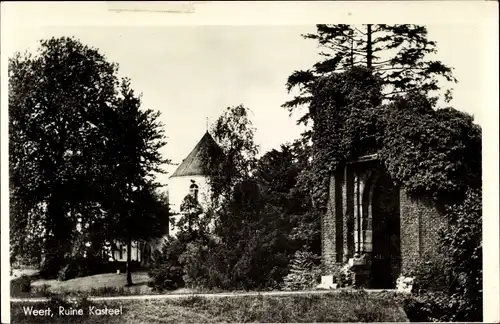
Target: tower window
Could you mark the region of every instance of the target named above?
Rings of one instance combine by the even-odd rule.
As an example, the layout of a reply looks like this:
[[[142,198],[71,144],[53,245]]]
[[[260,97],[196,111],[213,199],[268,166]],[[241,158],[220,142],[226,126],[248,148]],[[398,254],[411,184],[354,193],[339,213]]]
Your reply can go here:
[[[191,195],[196,199],[194,200],[198,200],[198,195],[199,189],[197,184],[192,180],[192,185],[191,183],[189,191]]]

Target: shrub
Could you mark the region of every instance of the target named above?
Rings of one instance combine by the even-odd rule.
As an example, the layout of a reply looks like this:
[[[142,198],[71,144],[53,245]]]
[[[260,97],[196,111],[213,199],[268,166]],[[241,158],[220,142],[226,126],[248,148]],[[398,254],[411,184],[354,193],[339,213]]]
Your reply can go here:
[[[297,251],[291,261],[290,272],[284,279],[283,289],[288,290],[301,290],[314,288],[318,283],[321,271],[320,270],[319,263],[320,257],[312,252],[306,251]]]
[[[207,260],[209,258],[208,251],[208,246],[199,241],[195,241],[187,244],[186,249],[180,257],[179,260],[183,267],[183,280],[186,285],[191,288],[208,288],[210,285],[210,281]]]
[[[454,284],[451,288],[451,299],[456,307],[456,312],[457,320],[462,321],[482,321],[482,306],[483,300],[482,289],[482,193],[480,189],[467,191],[465,200],[461,204],[450,207],[447,214],[449,225],[441,234],[442,245],[449,260],[451,273],[453,278]]]
[[[451,285],[450,268],[448,260],[441,255],[436,256],[438,257],[424,258],[418,262],[409,277],[414,277],[413,286],[413,291],[417,292],[434,291],[438,291],[448,293]]]
[[[436,257],[419,264],[414,273],[415,279],[414,286],[418,294],[409,296],[406,305],[412,317],[419,321],[432,321],[436,320],[449,321],[482,321],[482,243],[481,230],[482,224],[481,201],[481,190],[469,190],[462,204],[450,207],[447,212],[448,222],[447,226],[441,230],[441,253]]]
[[[237,286],[234,279],[235,273],[226,258],[229,253],[226,252],[225,247],[212,238],[206,237],[192,242],[187,245],[186,249],[180,257],[179,260],[183,267],[184,274],[183,278],[186,285],[191,288],[197,288],[214,290],[221,289],[235,289]]]
[[[12,279],[10,283],[11,294],[12,296],[16,296],[23,293],[27,293],[31,292],[31,287],[32,289],[31,283],[31,279],[28,275],[23,275],[18,278]]]
[[[186,244],[178,239],[171,239],[165,242],[161,250],[162,251],[155,251],[148,274],[151,280],[147,285],[151,287],[156,291],[173,290],[181,287],[184,285],[183,278],[183,270],[182,266],[179,262],[179,256],[184,252]]]
[[[402,301],[402,306],[411,322],[443,322],[454,321],[455,315],[454,309],[456,306],[446,293],[437,291],[428,291],[424,293],[414,294],[410,294],[404,297]]]

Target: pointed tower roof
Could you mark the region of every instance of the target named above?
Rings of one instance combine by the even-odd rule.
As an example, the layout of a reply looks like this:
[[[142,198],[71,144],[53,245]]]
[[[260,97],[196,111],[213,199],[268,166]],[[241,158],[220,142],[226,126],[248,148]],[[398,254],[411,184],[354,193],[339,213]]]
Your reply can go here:
[[[189,154],[182,162],[177,168],[170,178],[177,177],[199,175],[205,175],[202,165],[202,152],[206,150],[215,154],[222,154],[222,150],[218,144],[215,141],[208,131],[207,131],[191,152]]]

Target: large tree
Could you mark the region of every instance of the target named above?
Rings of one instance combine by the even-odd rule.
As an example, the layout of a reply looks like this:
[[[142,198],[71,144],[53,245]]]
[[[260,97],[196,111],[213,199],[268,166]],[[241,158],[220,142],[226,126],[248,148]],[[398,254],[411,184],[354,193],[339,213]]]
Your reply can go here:
[[[208,211],[215,219],[215,233],[217,243],[212,249],[212,256],[209,267],[217,267],[207,272],[215,271],[219,274],[208,280],[209,284],[227,288],[255,288],[268,286],[279,281],[286,270],[287,262],[286,254],[287,248],[287,221],[279,206],[267,203],[267,199],[277,199],[276,204],[285,203],[279,199],[280,193],[270,194],[262,192],[263,188],[255,176],[257,164],[257,147],[254,142],[254,130],[249,116],[250,110],[241,105],[227,108],[212,128],[212,133],[224,152],[218,155],[208,151],[203,155],[211,189],[214,205]],[[287,190],[287,188],[277,188],[280,184],[272,184],[272,190]]]
[[[148,109],[142,109],[140,97],[136,96],[130,86],[130,80],[124,79],[121,84],[120,95],[117,99],[115,107],[110,113],[114,121],[108,125],[110,132],[110,140],[108,144],[107,164],[115,166],[110,170],[107,180],[108,187],[106,191],[110,193],[106,205],[112,215],[113,225],[113,237],[127,243],[127,284],[132,286],[131,269],[131,250],[133,241],[146,240],[159,237],[166,233],[166,229],[168,225],[168,202],[161,201],[155,190],[160,186],[155,181],[155,174],[163,172],[161,165],[169,161],[162,157],[159,149],[166,144],[163,127],[158,118],[161,113]]]
[[[72,235],[74,231],[78,210],[92,201],[96,192],[92,180],[101,177],[103,171],[98,154],[107,145],[100,131],[103,123],[102,112],[108,109],[113,101],[117,82],[116,65],[110,63],[95,49],[84,45],[72,38],[53,38],[42,41],[37,55],[17,54],[9,60],[9,125],[10,177],[12,204],[11,222],[12,226],[11,239],[14,255],[22,246],[42,247],[45,258],[44,268],[49,275],[54,275],[70,252]],[[32,236],[30,232],[34,225],[41,225],[40,235]],[[36,240],[34,244],[27,244],[28,239]]]
[[[320,253],[320,228],[319,215],[314,210],[310,195],[309,184],[303,182],[301,177],[303,172],[309,168],[309,161],[303,154],[303,147],[298,140],[292,145],[288,144],[284,145],[278,150],[274,149],[266,153],[259,159],[254,177],[261,187],[261,191],[266,203],[274,207],[276,212],[276,216],[283,219],[280,231],[288,236],[288,240],[289,252],[293,253],[298,249],[308,249],[315,253]]]
[[[312,96],[312,91],[320,78],[338,72],[343,72],[354,66],[364,67],[370,70],[382,81],[384,97],[389,98],[417,90],[426,94],[440,89],[439,83],[440,79],[456,82],[452,74],[452,69],[439,61],[430,59],[430,55],[436,53],[436,42],[428,40],[426,27],[408,24],[400,25],[371,24],[363,25],[348,25],[344,24],[330,25],[317,25],[317,33],[303,35],[304,38],[316,40],[325,59],[315,64],[311,69],[295,71],[288,78],[287,87],[289,91],[296,87],[300,89],[300,94],[283,105],[291,111],[300,106],[310,103]],[[299,119],[299,123],[308,123],[316,111],[311,110]],[[450,98],[451,92],[447,90],[446,99]]]
[[[231,195],[232,190],[237,183],[249,177],[255,168],[257,158],[258,148],[254,141],[255,130],[249,117],[251,113],[250,109],[241,105],[228,107],[223,114],[218,118],[212,127],[211,133],[218,144],[222,151],[216,150],[216,147],[209,147],[207,151],[202,152],[202,157],[204,170],[208,176],[208,180],[212,193],[211,201],[216,204],[220,202],[220,198],[229,199]]]
[[[164,161],[158,150],[165,144],[162,126],[158,121],[159,113],[140,108],[140,98],[133,93],[128,80],[119,81],[116,65],[109,63],[97,50],[84,45],[75,39],[63,37],[42,41],[38,55],[16,54],[9,62],[9,115],[10,147],[11,231],[12,256],[40,254],[40,245],[45,260],[41,273],[52,277],[75,253],[75,243],[83,238],[92,242],[92,254],[100,254],[103,243],[118,239],[128,244],[128,265],[130,261],[131,241],[162,235],[166,230],[168,218],[168,204],[158,195],[154,176]]]

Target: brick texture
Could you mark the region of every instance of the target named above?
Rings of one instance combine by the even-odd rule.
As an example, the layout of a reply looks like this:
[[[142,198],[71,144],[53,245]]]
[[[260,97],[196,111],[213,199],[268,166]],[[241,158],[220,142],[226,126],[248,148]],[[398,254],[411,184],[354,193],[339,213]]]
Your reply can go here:
[[[416,265],[418,260],[431,257],[436,254],[439,242],[438,231],[441,225],[445,225],[445,216],[441,214],[429,199],[411,197],[406,190],[402,189],[400,197],[401,215],[401,244],[403,273],[411,273]]]
[[[335,220],[336,212],[336,207],[335,200],[336,195],[335,193],[336,181],[336,177],[332,176],[330,179],[329,192],[329,198],[326,212],[323,216],[322,221],[322,256],[323,268],[326,274],[330,274],[335,265],[336,259],[336,223],[336,218]]]
[[[400,259],[395,267],[404,274],[411,273],[418,261],[431,255],[437,253],[438,241],[438,229],[446,219],[429,200],[411,197],[404,188],[399,188],[399,195],[390,195],[400,201],[384,201],[386,197],[381,197],[381,203],[395,206],[399,205],[400,229],[399,237],[400,247]],[[334,267],[345,262],[354,255],[354,207],[353,194],[354,190],[353,181],[353,170],[349,168],[346,171],[343,167],[342,170],[332,175],[330,180],[329,195],[327,210],[322,219],[322,258],[325,274],[330,274]],[[363,222],[365,245],[371,245],[371,216],[365,212],[367,209],[366,204],[371,202],[364,200],[364,217],[368,216]],[[363,176],[364,183],[368,178]],[[376,165],[372,164],[368,168],[372,168]],[[369,252],[369,248],[364,250]]]

